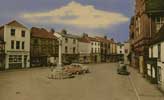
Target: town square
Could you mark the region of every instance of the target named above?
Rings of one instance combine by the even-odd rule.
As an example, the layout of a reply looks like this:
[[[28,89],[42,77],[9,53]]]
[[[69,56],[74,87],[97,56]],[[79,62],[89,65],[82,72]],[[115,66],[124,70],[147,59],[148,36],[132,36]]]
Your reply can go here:
[[[26,1],[16,0],[3,0],[0,4],[0,85],[0,100],[164,100],[164,29],[164,5],[163,0],[80,0],[40,0],[36,1],[30,0]]]

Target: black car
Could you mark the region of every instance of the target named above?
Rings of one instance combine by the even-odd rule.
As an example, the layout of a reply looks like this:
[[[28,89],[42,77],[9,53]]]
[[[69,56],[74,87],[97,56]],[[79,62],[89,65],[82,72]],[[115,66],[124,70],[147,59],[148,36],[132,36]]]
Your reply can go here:
[[[129,75],[131,73],[127,71],[127,66],[125,65],[121,65],[123,66],[119,66],[117,70],[117,73],[121,75]]]

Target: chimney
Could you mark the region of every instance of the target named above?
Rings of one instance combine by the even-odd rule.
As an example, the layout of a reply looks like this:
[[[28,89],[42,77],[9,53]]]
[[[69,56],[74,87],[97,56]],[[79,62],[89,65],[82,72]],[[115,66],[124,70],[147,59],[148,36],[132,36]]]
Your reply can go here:
[[[55,33],[55,31],[52,27],[50,30],[51,33]]]
[[[83,38],[89,37],[88,36],[88,34],[84,33],[83,34]]]
[[[107,36],[104,36],[104,39],[107,39]]]

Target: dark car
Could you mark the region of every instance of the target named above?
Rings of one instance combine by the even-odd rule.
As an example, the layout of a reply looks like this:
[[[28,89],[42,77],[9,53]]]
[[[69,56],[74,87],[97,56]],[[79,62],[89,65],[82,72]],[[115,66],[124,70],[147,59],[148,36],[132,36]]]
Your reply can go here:
[[[121,75],[129,75],[131,73],[127,71],[127,66],[125,65],[121,65],[123,66],[119,66],[117,70],[117,73]]]

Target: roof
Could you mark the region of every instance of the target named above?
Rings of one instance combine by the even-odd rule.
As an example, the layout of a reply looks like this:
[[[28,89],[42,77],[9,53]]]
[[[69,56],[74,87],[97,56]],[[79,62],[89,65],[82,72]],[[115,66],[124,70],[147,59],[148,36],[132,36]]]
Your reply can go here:
[[[163,0],[146,0],[146,12],[149,13],[162,12],[160,11],[164,12],[164,4]]]
[[[63,36],[63,37],[74,38],[79,38],[79,36],[70,34],[58,33],[59,34]]]
[[[1,26],[0,25],[0,29],[5,27],[3,26],[6,25],[18,27],[26,28],[26,29],[28,28],[19,22],[15,20],[14,20],[10,22],[8,22],[8,23]]]
[[[159,31],[153,39],[150,44],[156,44],[156,43],[164,41],[164,24]]]
[[[85,38],[81,38],[80,37],[79,42],[89,43],[91,42],[87,39]]]
[[[99,40],[93,37],[85,37],[90,41],[101,42]]]
[[[32,27],[31,30],[31,36],[34,37],[42,38],[51,39],[56,39],[58,38],[54,36],[53,33],[47,31],[46,29],[42,28]]]
[[[97,39],[101,42],[105,42],[106,43],[111,42],[111,41],[102,37],[100,37],[96,36],[96,40]]]
[[[22,24],[15,20],[14,20],[10,22],[5,25],[15,26],[17,27],[28,28],[26,27]]]

